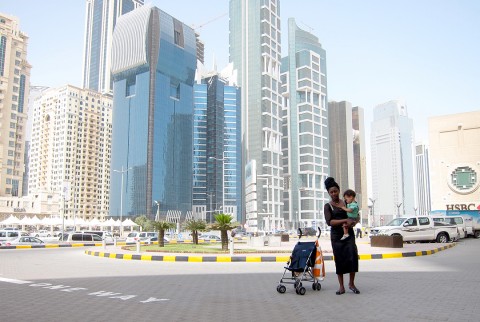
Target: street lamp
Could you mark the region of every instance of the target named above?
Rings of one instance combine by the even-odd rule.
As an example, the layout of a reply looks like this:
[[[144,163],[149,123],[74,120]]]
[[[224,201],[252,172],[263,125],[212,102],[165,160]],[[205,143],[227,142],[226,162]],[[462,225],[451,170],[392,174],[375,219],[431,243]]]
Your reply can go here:
[[[123,217],[123,194],[124,174],[133,168],[130,168],[132,167],[126,169],[122,166],[121,170],[112,170],[121,174],[121,185],[120,204],[120,236],[123,236],[123,221],[122,223]]]
[[[269,196],[269,190],[270,186],[269,181],[268,179],[272,177],[271,175],[256,175],[257,179],[262,179],[266,181],[267,189],[267,198],[266,202],[267,206],[267,212],[273,214],[271,215],[274,216],[274,206],[273,208],[274,199],[273,192],[272,195],[272,204],[271,211],[269,212],[269,203],[270,205]],[[269,221],[269,231],[270,229],[270,219],[268,219]],[[272,188],[273,186],[273,181],[272,183]],[[270,217],[271,216],[267,217],[270,218]],[[275,221],[275,216],[274,219]]]
[[[225,212],[225,151],[223,151],[223,158],[218,158],[211,156],[210,155],[209,159],[213,159],[218,161],[222,161],[222,207],[224,210]]]
[[[401,207],[403,203],[398,203],[397,201],[396,205],[397,209],[397,217],[400,217],[400,207]]]
[[[155,205],[156,203],[157,209],[156,214],[155,221],[159,221],[160,219],[160,215],[159,211],[160,207],[160,202],[155,200],[154,199]]]
[[[415,214],[416,217],[417,215],[417,213],[418,207],[413,207]]]
[[[375,207],[374,209],[375,205],[376,199],[370,198],[369,199],[372,204],[372,227],[376,226],[375,225]]]

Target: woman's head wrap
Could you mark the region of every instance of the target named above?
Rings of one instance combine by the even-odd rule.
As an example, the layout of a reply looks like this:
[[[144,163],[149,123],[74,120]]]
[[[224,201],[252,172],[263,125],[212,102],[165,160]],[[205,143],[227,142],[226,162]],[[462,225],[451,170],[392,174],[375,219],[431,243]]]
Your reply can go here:
[[[326,190],[329,191],[331,187],[336,187],[340,190],[339,185],[338,185],[333,177],[328,177],[324,182]]]

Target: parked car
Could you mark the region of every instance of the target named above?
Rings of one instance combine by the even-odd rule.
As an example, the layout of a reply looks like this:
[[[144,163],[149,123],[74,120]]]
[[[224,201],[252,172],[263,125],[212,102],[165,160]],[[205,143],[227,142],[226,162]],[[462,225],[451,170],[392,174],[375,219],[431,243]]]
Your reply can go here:
[[[40,237],[51,237],[52,235],[52,233],[48,230],[40,230],[35,232],[34,232],[30,234],[30,236],[37,237],[37,238]]]
[[[459,235],[457,227],[453,225],[449,225],[441,222],[434,222],[430,217],[400,217],[394,219],[385,226],[375,227],[371,229],[370,237],[378,235],[386,235],[390,236],[399,235],[403,236],[403,241],[435,241],[439,243],[444,243],[458,239]]]
[[[221,238],[219,236],[208,234],[203,235],[203,234],[198,238],[200,239],[214,241],[221,241]]]
[[[158,233],[156,232],[132,232],[128,234],[126,239],[126,243],[133,243],[138,241],[143,242],[147,242],[151,239],[149,238],[158,237]]]
[[[102,238],[96,234],[92,234],[80,232],[71,232],[69,233],[64,233],[60,235],[59,239],[60,241],[73,242],[102,242]]]
[[[23,237],[16,238],[16,239],[5,242],[5,246],[24,245],[41,245],[45,243],[40,239],[35,237],[29,236],[21,236]]]
[[[95,234],[99,236],[104,240],[107,242],[114,242],[114,238],[111,232],[107,231],[84,231],[84,233]]]

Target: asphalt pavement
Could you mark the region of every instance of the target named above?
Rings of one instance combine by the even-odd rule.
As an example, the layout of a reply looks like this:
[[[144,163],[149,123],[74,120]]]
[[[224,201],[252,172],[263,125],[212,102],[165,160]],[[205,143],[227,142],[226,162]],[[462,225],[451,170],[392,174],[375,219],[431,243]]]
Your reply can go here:
[[[285,263],[273,262],[251,263],[217,263],[157,262],[118,260],[84,255],[85,248],[69,248],[0,250],[0,321],[70,321],[210,321],[308,321],[312,320],[331,321],[385,321],[393,319],[400,321],[478,321],[480,314],[478,303],[480,296],[480,276],[477,271],[480,264],[479,240],[469,239],[458,242],[454,247],[430,255],[401,258],[386,258],[382,260],[361,260],[356,283],[362,294],[348,292],[339,296],[335,294],[338,284],[333,261],[326,261],[326,278],[321,283],[322,291],[313,291],[310,284],[305,282],[306,295],[297,295],[292,287],[288,287],[285,294],[277,293],[276,288],[283,273]],[[416,244],[408,247],[422,247]]]

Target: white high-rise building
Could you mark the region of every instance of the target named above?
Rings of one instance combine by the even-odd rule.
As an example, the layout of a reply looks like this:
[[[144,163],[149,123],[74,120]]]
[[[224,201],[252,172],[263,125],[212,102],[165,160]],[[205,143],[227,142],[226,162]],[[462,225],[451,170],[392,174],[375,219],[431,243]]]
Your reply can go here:
[[[230,0],[230,59],[239,76],[237,84],[241,87],[243,167],[245,184],[245,219],[249,231],[266,230],[273,230],[284,227],[283,208],[283,175],[281,142],[282,136],[282,98],[280,93],[281,36],[280,25],[280,0],[260,1]]]
[[[417,143],[415,146],[415,158],[416,172],[417,194],[417,203],[415,207],[415,214],[424,216],[429,214],[431,210],[430,178],[429,171],[429,149],[425,143]]]
[[[88,220],[96,218],[103,219],[108,215],[109,204],[112,118],[112,98],[108,95],[103,95],[91,90],[79,88],[69,85],[58,88],[53,88],[46,91],[34,101],[33,123],[31,145],[29,194],[40,192],[60,192],[65,201],[62,211],[68,219],[81,218]]]
[[[413,121],[408,117],[407,108],[404,102],[397,100],[393,100],[374,107],[374,119],[371,130],[372,176],[373,184],[374,216],[371,220],[371,224],[378,225],[387,223],[395,217],[414,214],[415,204],[414,164],[413,151],[414,134],[413,129]]]
[[[291,17],[288,21],[288,56],[282,59],[282,95],[284,100],[283,111],[283,136],[282,140],[284,173],[287,178],[284,194],[284,216],[288,223],[289,228],[297,228],[322,226],[324,220],[323,209],[329,198],[324,186],[324,181],[329,173],[329,164],[327,90],[326,53],[316,36],[299,28]]]
[[[28,104],[27,106],[30,81],[30,74],[31,66],[27,60],[27,54],[28,36],[19,30],[19,22],[17,18],[0,14],[0,196],[22,197],[22,191],[24,170],[25,136],[27,125]]]
[[[113,82],[111,74],[111,55],[113,31],[118,18],[122,15],[131,11],[143,5],[144,0],[86,0],[86,12],[85,35],[83,67],[83,87],[97,91],[101,93],[107,93],[111,94],[113,91]]]

